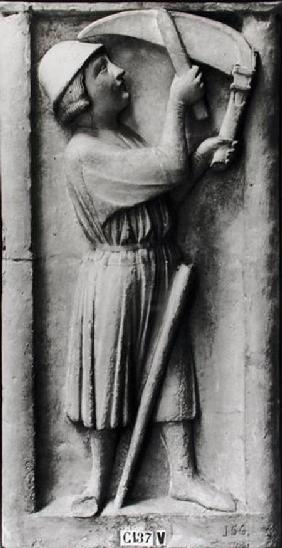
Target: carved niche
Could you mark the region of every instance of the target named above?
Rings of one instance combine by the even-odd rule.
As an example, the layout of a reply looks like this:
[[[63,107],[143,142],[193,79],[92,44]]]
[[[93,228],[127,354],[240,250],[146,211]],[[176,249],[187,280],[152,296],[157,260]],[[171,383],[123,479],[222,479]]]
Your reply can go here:
[[[125,12],[100,19],[83,29],[76,40],[58,42],[46,52],[39,64],[39,80],[49,99],[57,122],[72,134],[65,155],[65,167],[69,192],[76,216],[90,247],[82,262],[76,289],[69,335],[66,413],[72,422],[82,424],[90,436],[92,467],[86,489],[72,501],[72,514],[79,517],[92,517],[103,510],[120,430],[135,423],[114,504],[120,509],[126,497],[153,417],[160,424],[170,468],[170,494],[174,499],[190,501],[206,508],[231,512],[236,510],[236,499],[213,486],[199,475],[194,445],[193,423],[199,411],[196,404],[195,379],[191,348],[187,346],[188,329],[183,327],[183,310],[191,308],[185,299],[191,268],[183,262],[173,231],[169,202],[180,194],[182,200],[209,169],[225,170],[234,156],[238,128],[250,89],[255,66],[255,56],[252,49],[240,34],[224,25],[186,14],[157,9]],[[166,105],[160,120],[160,134],[151,145],[141,137],[135,98],[126,79],[135,80],[131,67],[141,64],[143,77],[147,70],[147,61],[137,63],[129,45],[133,38],[137,49],[140,42],[161,46],[176,74],[168,79]],[[209,118],[201,71],[191,63],[199,62],[231,75],[230,96],[218,135],[205,139],[205,128],[200,125]],[[117,52],[125,44],[127,72],[116,62]],[[191,145],[193,130],[189,119],[192,115],[198,127],[198,147]],[[144,107],[146,97],[140,93],[139,107],[145,126]],[[150,80],[149,85],[152,103],[154,88]],[[111,48],[112,37],[118,37],[119,41]],[[127,116],[128,125],[121,119]]]

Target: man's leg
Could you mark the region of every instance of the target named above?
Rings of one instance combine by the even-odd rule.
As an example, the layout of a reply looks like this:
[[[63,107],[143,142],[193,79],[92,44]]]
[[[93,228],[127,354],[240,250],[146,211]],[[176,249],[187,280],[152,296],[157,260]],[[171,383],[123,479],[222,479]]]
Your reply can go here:
[[[89,480],[83,493],[75,498],[72,504],[72,512],[75,517],[91,517],[98,513],[102,508],[111,478],[117,439],[117,434],[116,430],[103,430],[97,431],[93,430],[90,434],[90,438],[92,462],[92,466]]]
[[[174,422],[162,423],[162,437],[167,453],[170,469],[170,495],[174,498],[181,500],[185,500],[197,503],[207,508],[212,509],[229,512],[236,511],[236,503],[230,494],[221,492],[203,479],[199,475],[196,468],[196,462],[194,448],[194,444],[193,429],[191,421],[182,421],[180,422]]]

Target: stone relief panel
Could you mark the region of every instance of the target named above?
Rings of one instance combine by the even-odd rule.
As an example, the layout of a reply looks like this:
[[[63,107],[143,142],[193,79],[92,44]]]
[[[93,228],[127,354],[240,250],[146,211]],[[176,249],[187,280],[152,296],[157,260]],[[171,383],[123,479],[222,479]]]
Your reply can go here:
[[[275,499],[273,434],[265,428],[271,418],[276,429],[276,375],[273,337],[277,282],[275,267],[268,268],[276,244],[278,211],[274,197],[277,181],[278,138],[274,136],[276,95],[272,103],[277,57],[269,57],[268,43],[277,48],[275,22],[258,21],[250,15],[204,16],[151,6],[147,9],[114,9],[110,15],[75,5],[73,13],[50,11],[6,16],[1,41],[1,123],[5,214],[4,231],[6,235],[4,311],[8,310],[6,325],[13,324],[9,305],[23,295],[20,336],[18,350],[28,352],[18,384],[23,395],[19,400],[10,381],[19,378],[14,366],[3,374],[8,386],[6,408],[13,399],[21,415],[28,443],[20,436],[13,460],[20,505],[22,518],[11,527],[6,546],[15,548],[14,531],[19,529],[19,546],[39,545],[77,548],[120,545],[119,533],[126,527],[164,529],[167,546],[234,546],[265,546],[278,539],[271,513]],[[11,64],[27,83],[23,101],[31,91],[30,109],[14,108],[16,125],[25,129],[14,138],[8,128],[12,102],[5,89],[18,87],[5,67],[4,58],[12,47],[11,34],[22,53]],[[20,214],[16,223],[12,197],[20,190],[29,213],[23,220],[31,228],[30,242]],[[21,149],[24,138],[27,147],[18,160],[24,160],[19,178],[10,150]],[[12,362],[12,337],[7,336],[7,362]],[[17,512],[11,489],[7,504]],[[7,485],[14,483],[7,464]]]
[[[48,49],[39,65],[39,79],[48,96],[57,121],[72,137],[67,147],[65,164],[70,193],[77,219],[91,247],[83,264],[75,300],[68,354],[67,414],[73,422],[80,423],[87,429],[92,449],[93,466],[85,493],[75,503],[77,513],[95,514],[101,506],[114,458],[114,432],[131,424],[135,415],[130,400],[135,382],[143,388],[147,374],[141,373],[143,367],[149,371],[151,355],[147,358],[150,341],[166,319],[165,302],[170,289],[170,279],[179,262],[176,239],[171,236],[176,227],[172,228],[163,196],[174,202],[174,209],[179,209],[179,203],[211,167],[219,171],[228,168],[234,156],[239,122],[246,100],[255,67],[254,53],[240,34],[223,25],[180,13],[170,14],[165,10],[141,10],[108,17],[86,27],[78,35],[78,40],[61,41]],[[172,377],[165,381],[156,422],[177,423],[162,427],[170,469],[171,492],[177,499],[195,501],[206,507],[234,511],[237,505],[229,495],[198,478],[191,421],[198,415],[194,374],[189,347],[178,350],[175,341],[172,345]],[[234,76],[229,100],[220,104],[225,114],[218,137],[207,137],[208,133],[216,135],[217,129],[211,121],[203,96],[205,91],[202,73],[197,65],[192,66],[185,41],[189,33],[190,48],[195,59],[209,65],[211,86],[218,87],[216,68]],[[173,480],[174,463],[170,447],[179,448],[179,463],[175,465],[175,485]],[[152,398],[155,405],[161,385],[141,404],[141,410]],[[178,470],[188,470],[187,488],[175,486],[183,481],[185,474],[179,474]],[[165,245],[166,252],[161,260],[153,249]],[[179,344],[182,348],[189,332],[186,326]],[[227,53],[221,61],[218,55],[220,45]],[[135,374],[130,371],[131,359],[137,361]],[[128,279],[119,278],[128,266]],[[148,418],[140,428],[138,439],[147,425]],[[141,315],[138,320],[132,311],[137,307]],[[173,249],[172,258],[166,246],[168,241]],[[157,307],[160,318],[154,320],[153,315]],[[90,332],[81,331],[86,321]],[[213,43],[213,50],[206,47],[209,40]],[[112,453],[108,463],[103,455]],[[141,399],[139,388],[134,398]],[[212,442],[210,450],[219,448]],[[139,137],[143,129],[146,139]],[[202,42],[195,45],[200,34]],[[84,309],[84,299],[90,310]],[[155,380],[148,378],[148,386]],[[50,140],[46,147],[55,145]],[[209,397],[214,401],[212,389]],[[217,391],[224,392],[223,386]]]

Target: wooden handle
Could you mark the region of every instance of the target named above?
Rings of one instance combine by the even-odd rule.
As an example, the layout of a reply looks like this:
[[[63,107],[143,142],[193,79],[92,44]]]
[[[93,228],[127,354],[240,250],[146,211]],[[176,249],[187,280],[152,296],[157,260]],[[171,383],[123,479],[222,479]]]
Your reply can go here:
[[[225,169],[227,161],[227,153],[230,147],[230,143],[235,139],[239,124],[246,102],[247,90],[232,90],[231,92],[227,109],[218,135],[224,139],[229,140],[229,144],[224,145],[218,150],[214,154],[211,164],[211,168],[217,171],[220,171]]]
[[[129,488],[130,481],[135,464],[142,446],[148,422],[150,419],[158,396],[160,392],[175,334],[178,328],[180,320],[186,301],[191,279],[192,265],[181,264],[175,274],[167,300],[166,305],[161,318],[161,323],[155,332],[147,360],[150,365],[149,373],[142,394],[136,420],[131,439],[126,460],[121,478],[116,495],[114,504],[116,509],[121,508]]]
[[[160,32],[164,43],[166,47],[172,63],[177,74],[179,74],[192,67],[192,62],[182,42],[174,21],[173,19],[165,9],[159,9],[157,19]],[[196,103],[192,107],[196,120],[205,120],[208,116],[207,108],[203,99],[201,99]]]

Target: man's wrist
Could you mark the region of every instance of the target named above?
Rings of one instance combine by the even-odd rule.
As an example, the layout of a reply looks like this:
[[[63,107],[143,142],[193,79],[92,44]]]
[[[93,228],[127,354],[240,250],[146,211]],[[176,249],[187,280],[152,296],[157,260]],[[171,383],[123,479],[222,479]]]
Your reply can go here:
[[[168,105],[171,109],[176,111],[177,113],[181,112],[181,113],[185,112],[186,108],[186,105],[184,101],[179,97],[175,94],[171,94],[169,98]]]
[[[197,149],[194,153],[193,156],[193,168],[194,170],[203,172],[209,168],[211,159],[208,154],[204,154]]]

